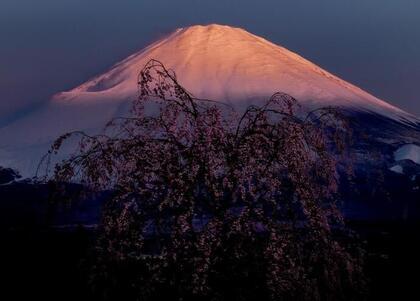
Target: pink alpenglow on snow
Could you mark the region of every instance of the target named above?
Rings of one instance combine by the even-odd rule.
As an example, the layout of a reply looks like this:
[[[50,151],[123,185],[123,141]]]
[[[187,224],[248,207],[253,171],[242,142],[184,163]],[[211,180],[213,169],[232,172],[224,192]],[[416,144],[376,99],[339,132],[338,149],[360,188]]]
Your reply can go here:
[[[100,101],[105,98],[116,99],[135,97],[137,93],[137,81],[138,73],[150,59],[160,60],[167,68],[174,70],[181,85],[185,86],[195,97],[226,101],[233,103],[244,102],[248,103],[269,96],[278,91],[286,93],[311,106],[320,106],[333,105],[368,110],[394,117],[409,117],[405,112],[340,79],[298,55],[284,48],[239,28],[213,24],[206,26],[195,26],[177,29],[174,33],[117,64],[110,70],[70,91],[56,95],[55,100],[88,101]]]
[[[110,119],[124,115],[138,94],[138,74],[151,59],[158,60],[175,72],[179,83],[196,97],[223,101],[240,108],[266,99],[276,92],[284,92],[294,97],[304,106],[310,108],[329,106],[336,106],[363,111],[374,112],[403,122],[418,121],[415,117],[379,99],[331,74],[300,56],[284,48],[252,34],[243,29],[219,25],[198,26],[176,29],[172,34],[156,42],[115,65],[108,71],[69,91],[57,94],[41,108],[0,129],[0,166],[16,168],[25,176],[33,175],[41,157],[45,154],[54,139],[68,131],[81,130],[91,133],[98,133]]]

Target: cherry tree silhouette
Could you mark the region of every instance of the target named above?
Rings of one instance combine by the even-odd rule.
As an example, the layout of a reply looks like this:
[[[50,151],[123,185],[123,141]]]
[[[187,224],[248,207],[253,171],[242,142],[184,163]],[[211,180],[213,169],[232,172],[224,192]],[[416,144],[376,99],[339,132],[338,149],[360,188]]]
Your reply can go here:
[[[130,117],[113,119],[101,135],[91,136],[81,132],[68,133],[56,140],[48,156],[59,152],[64,141],[74,136],[80,136],[80,150],[56,166],[51,180],[59,187],[61,183],[80,182],[93,191],[109,191],[109,197],[105,205],[92,273],[92,285],[110,299],[123,296],[138,300],[152,300],[162,298],[185,300],[237,300],[272,299],[333,300],[357,298],[363,287],[361,252],[351,241],[336,205],[338,180],[337,159],[344,151],[348,138],[347,122],[335,108],[318,109],[303,115],[296,99],[284,93],[276,93],[260,106],[254,105],[241,112],[221,102],[195,98],[178,83],[175,73],[156,60],[150,60],[139,75],[139,98],[134,101]]]

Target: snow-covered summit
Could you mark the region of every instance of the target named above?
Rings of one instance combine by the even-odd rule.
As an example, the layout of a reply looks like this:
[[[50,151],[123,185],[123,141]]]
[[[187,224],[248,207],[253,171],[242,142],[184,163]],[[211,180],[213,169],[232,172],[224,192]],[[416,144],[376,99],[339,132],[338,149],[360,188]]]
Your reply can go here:
[[[150,59],[156,59],[176,72],[179,82],[196,97],[227,101],[232,103],[243,102],[248,103],[269,96],[278,91],[289,94],[308,106],[320,106],[333,105],[371,111],[397,119],[412,118],[405,112],[340,79],[298,55],[284,48],[239,28],[214,24],[205,26],[200,25],[177,29],[171,34],[112,67],[109,71],[69,91],[55,95],[55,101],[102,101],[106,99],[125,99],[136,95],[138,73]]]
[[[175,72],[179,82],[196,97],[225,101],[240,107],[260,100],[264,100],[276,92],[284,92],[298,99],[304,106],[313,107],[333,105],[366,112],[373,112],[400,122],[419,121],[415,117],[379,99],[331,74],[300,56],[284,48],[239,28],[218,25],[196,26],[177,29],[171,34],[113,66],[110,70],[69,91],[57,94],[43,107],[0,129],[0,166],[17,168],[25,177],[33,175],[41,157],[47,150],[55,138],[64,133],[75,130],[99,132],[108,121],[115,117],[123,115],[138,92],[137,83],[139,73],[150,59],[156,59]]]

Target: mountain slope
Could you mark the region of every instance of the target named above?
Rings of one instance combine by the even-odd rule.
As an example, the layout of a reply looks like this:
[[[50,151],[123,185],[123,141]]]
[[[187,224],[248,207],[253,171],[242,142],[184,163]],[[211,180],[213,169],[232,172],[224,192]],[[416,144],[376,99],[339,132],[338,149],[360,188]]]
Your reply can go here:
[[[410,118],[405,112],[385,102],[342,80],[296,54],[257,36],[251,34],[242,29],[218,25],[196,26],[179,29],[166,38],[155,43],[114,66],[110,71],[93,79],[70,91],[56,95],[55,101],[101,101],[106,98],[134,97],[137,91],[136,83],[139,70],[151,59],[160,60],[166,67],[175,71],[181,84],[198,97],[234,102],[239,100],[244,101],[252,101],[256,98],[267,97],[277,91],[288,93],[308,105],[337,105],[369,110],[389,116]]]
[[[375,113],[402,124],[419,122],[416,118],[405,112],[338,78],[296,54],[242,29],[218,25],[208,25],[177,29],[174,33],[117,64],[107,72],[69,91],[55,95],[47,105],[0,130],[0,165],[15,167],[25,175],[33,173],[40,157],[44,154],[53,139],[65,132],[78,129],[97,133],[111,118],[123,115],[137,94],[137,81],[138,73],[150,59],[157,59],[167,67],[175,71],[180,83],[196,97],[225,101],[235,106],[240,107],[263,100],[278,91],[285,92],[296,98],[308,108],[331,105],[343,107],[350,110]]]

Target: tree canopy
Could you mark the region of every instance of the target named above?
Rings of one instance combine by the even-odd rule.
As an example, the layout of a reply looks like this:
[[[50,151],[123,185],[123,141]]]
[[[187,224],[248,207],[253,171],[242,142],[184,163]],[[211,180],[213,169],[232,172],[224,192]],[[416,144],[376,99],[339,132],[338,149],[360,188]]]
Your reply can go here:
[[[335,108],[321,108],[302,115],[297,99],[283,93],[276,93],[260,106],[254,105],[241,112],[225,103],[195,98],[177,82],[176,74],[157,61],[151,60],[139,74],[139,98],[133,102],[131,116],[112,120],[103,134],[91,136],[79,131],[59,137],[52,147],[49,156],[60,151],[61,144],[71,136],[80,135],[79,151],[57,165],[51,179],[56,183],[75,182],[83,183],[93,191],[109,190],[110,196],[105,206],[93,277],[96,286],[107,287],[107,296],[122,293],[136,300],[151,300],[166,296],[181,300],[252,300],[256,298],[318,300],[356,298],[363,284],[361,273],[361,254],[351,243],[336,205],[338,180],[337,160],[348,138],[346,122]]]

